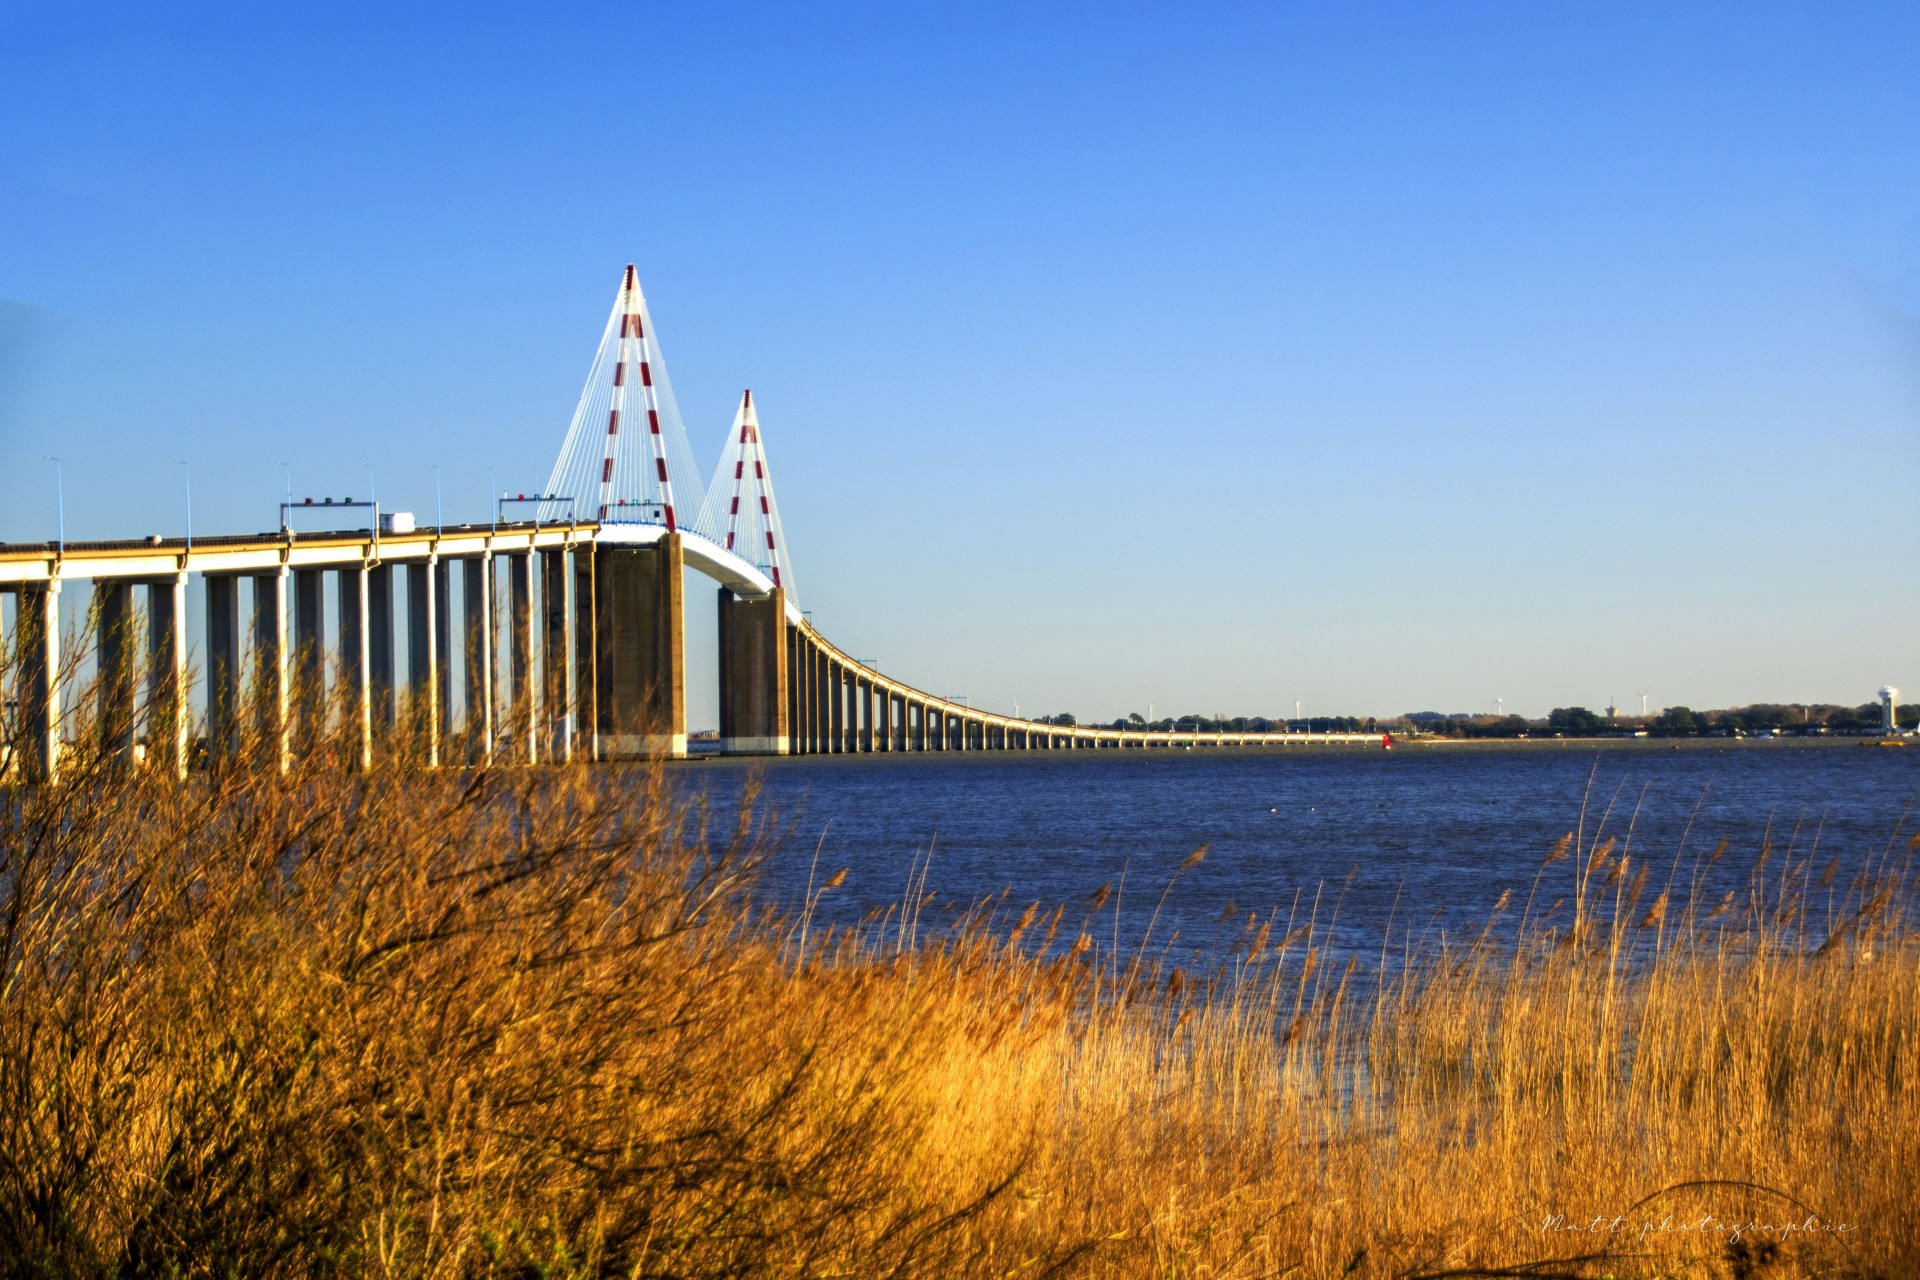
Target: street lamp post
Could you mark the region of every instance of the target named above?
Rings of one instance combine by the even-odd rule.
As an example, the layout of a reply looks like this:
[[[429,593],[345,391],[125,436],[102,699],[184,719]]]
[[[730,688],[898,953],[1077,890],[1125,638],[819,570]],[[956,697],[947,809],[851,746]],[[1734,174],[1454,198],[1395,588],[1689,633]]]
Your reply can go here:
[[[42,457],[54,464],[56,473],[56,493],[57,543],[60,554],[64,556],[64,492],[62,463],[60,458],[48,455]]]
[[[190,554],[192,545],[192,493],[190,464],[185,460],[176,459],[177,464],[182,466],[185,472],[186,549]]]

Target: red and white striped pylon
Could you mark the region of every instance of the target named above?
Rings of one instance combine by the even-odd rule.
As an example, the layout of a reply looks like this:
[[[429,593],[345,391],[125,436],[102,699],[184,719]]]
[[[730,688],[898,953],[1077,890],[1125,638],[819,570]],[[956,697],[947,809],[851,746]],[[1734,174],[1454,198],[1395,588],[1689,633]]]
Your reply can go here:
[[[752,468],[772,581],[776,587],[782,586],[771,494],[751,389],[743,391],[741,406],[736,416],[736,465],[725,547],[731,551],[736,550],[742,492],[749,463]]]
[[[651,453],[655,464],[666,528],[671,532],[678,528],[659,415],[659,407],[651,370],[650,343],[642,317],[642,301],[635,266],[629,263],[625,270],[620,301],[620,324],[599,493],[599,519],[606,520],[611,503],[620,425],[625,408],[628,366],[638,367],[643,403],[647,412]]]

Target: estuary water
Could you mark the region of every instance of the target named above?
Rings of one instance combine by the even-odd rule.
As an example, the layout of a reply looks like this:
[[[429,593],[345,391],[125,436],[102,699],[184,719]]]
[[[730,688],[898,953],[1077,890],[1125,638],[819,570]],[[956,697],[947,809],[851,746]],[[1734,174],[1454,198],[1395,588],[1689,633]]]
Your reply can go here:
[[[1852,867],[1871,857],[1908,855],[1920,782],[1920,750],[1789,743],[1487,746],[1404,746],[1397,748],[1099,752],[796,758],[747,764],[711,759],[674,767],[675,786],[730,807],[751,770],[786,834],[763,883],[769,899],[798,908],[812,874],[816,889],[844,868],[846,882],[820,897],[814,919],[845,923],[898,906],[921,875],[931,899],[921,918],[936,925],[948,912],[1003,895],[1010,912],[1065,903],[1068,937],[1085,918],[1105,943],[1137,944],[1158,907],[1151,942],[1181,958],[1217,958],[1234,945],[1250,911],[1267,920],[1335,915],[1340,949],[1378,948],[1387,931],[1458,935],[1477,930],[1504,889],[1524,900],[1556,841],[1568,833],[1617,838],[1663,882],[1677,853],[1684,869],[1726,840],[1727,852],[1706,871],[1714,895],[1746,885],[1756,856],[1769,840],[1776,851]],[[1576,858],[1548,866],[1539,891],[1543,904],[1570,893]],[[1203,844],[1206,858],[1183,872],[1180,866]]]

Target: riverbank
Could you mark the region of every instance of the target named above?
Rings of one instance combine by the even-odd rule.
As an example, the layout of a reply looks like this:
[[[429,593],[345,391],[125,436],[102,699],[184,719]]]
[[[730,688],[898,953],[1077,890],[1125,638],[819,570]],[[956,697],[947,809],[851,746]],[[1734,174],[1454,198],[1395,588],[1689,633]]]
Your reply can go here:
[[[0,886],[0,1094],[20,1102],[0,1112],[0,1253],[40,1274],[487,1275],[1276,1276],[1909,1274],[1920,1269],[1920,1211],[1909,1191],[1920,1150],[1920,938],[1905,915],[1909,845],[1850,866],[1777,853],[1731,890],[1708,878],[1721,856],[1646,858],[1597,826],[1538,851],[1531,887],[1478,902],[1470,929],[1399,928],[1366,953],[1342,946],[1336,894],[1221,912],[1231,943],[1197,966],[1173,942],[1175,924],[1153,905],[1144,936],[1115,944],[1122,898],[1164,902],[1184,882],[1236,875],[1191,845],[1165,873],[1063,899],[993,898],[944,914],[940,867],[918,863],[893,902],[850,925],[828,921],[823,904],[852,887],[830,861],[812,871],[794,908],[770,913],[753,895],[783,828],[751,789],[732,804],[676,795],[663,769],[334,770],[324,743],[281,771],[256,743],[223,768],[183,779],[77,753],[59,785],[12,791]],[[1202,777],[1215,762],[1131,773]],[[1125,845],[1160,835],[1137,822]]]

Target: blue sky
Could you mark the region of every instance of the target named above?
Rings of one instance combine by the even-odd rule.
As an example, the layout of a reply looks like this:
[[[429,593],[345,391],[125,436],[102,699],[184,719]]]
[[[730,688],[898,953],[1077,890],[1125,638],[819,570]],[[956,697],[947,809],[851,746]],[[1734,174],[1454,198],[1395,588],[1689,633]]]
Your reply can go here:
[[[491,465],[503,487],[530,488],[551,464],[625,262],[638,262],[697,455],[709,466],[742,386],[754,387],[806,604],[835,641],[920,685],[1005,710],[1323,712],[1625,704],[1868,699],[1883,681],[1920,689],[1920,516],[1920,11],[1901,5],[124,6],[0,2],[0,539],[52,534],[52,453],[65,459],[68,537],[180,531],[185,457],[200,531],[270,527],[286,461],[301,495],[362,491],[372,462],[384,502],[430,513],[438,463],[451,519],[483,514]],[[706,669],[707,604],[692,617],[695,685]]]

